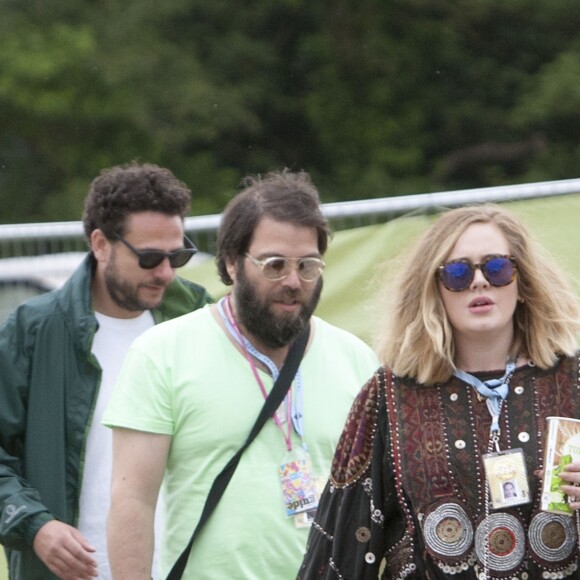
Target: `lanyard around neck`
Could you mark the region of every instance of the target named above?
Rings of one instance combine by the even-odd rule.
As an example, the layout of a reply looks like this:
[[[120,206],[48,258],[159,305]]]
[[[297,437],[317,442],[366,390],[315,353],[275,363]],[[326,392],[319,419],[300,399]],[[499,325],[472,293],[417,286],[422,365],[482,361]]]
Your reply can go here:
[[[499,421],[500,414],[503,401],[507,398],[509,391],[509,382],[516,369],[517,355],[514,360],[507,362],[505,372],[501,378],[482,381],[473,375],[457,368],[453,374],[460,379],[469,384],[482,396],[485,397],[487,407],[492,420],[490,430],[490,435],[494,436],[498,436],[500,432]]]
[[[263,363],[269,370],[275,382],[280,373],[275,363],[268,357],[258,351],[242,333],[233,315],[228,295],[220,300],[217,305],[219,311],[230,334],[241,346],[257,383],[264,398],[267,398],[268,394],[260,377],[254,361],[256,359]],[[291,438],[292,424],[302,440],[302,445],[306,450],[306,445],[303,438],[303,397],[301,376],[298,368],[294,383],[295,397],[292,397],[292,389],[290,389],[285,399],[287,426],[285,431],[282,423],[275,413],[273,419],[283,435],[288,452],[292,450],[292,442]]]

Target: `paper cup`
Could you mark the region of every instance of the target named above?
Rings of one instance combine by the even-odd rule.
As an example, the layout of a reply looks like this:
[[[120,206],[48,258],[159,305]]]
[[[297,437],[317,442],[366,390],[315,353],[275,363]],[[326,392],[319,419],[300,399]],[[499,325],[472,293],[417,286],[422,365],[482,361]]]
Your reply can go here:
[[[558,476],[567,464],[580,461],[580,420],[561,417],[547,417],[547,433],[545,441],[544,462],[544,470],[540,508],[544,511],[559,514],[572,515],[574,511],[570,508],[568,496],[561,491],[561,485],[566,483]],[[580,498],[580,488],[578,494]]]

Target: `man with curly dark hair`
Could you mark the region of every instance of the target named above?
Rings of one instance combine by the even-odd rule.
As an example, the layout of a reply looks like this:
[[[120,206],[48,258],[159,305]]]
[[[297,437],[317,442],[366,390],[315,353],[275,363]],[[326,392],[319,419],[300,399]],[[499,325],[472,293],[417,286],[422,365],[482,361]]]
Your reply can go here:
[[[0,542],[7,548],[11,579],[32,580],[94,578],[110,579],[104,522],[108,511],[111,470],[111,436],[100,420],[124,356],[134,338],[153,325],[200,308],[213,301],[203,287],[175,276],[175,269],[186,264],[197,249],[184,234],[183,220],[190,208],[190,191],[168,170],[155,165],[134,163],[103,170],[91,185],[82,222],[91,249],[81,265],[62,288],[30,300],[18,307],[0,328]]]

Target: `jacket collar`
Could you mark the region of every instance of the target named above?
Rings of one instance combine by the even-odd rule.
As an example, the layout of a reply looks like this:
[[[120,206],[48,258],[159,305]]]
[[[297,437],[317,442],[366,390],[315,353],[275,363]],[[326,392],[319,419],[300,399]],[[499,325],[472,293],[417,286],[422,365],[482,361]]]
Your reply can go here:
[[[89,252],[71,276],[57,292],[57,302],[63,317],[68,327],[69,331],[87,352],[91,350],[92,338],[98,327],[92,306],[92,283],[96,262],[92,252]]]
[[[78,267],[64,285],[57,291],[57,302],[70,333],[86,352],[90,352],[93,338],[98,326],[92,303],[92,284],[97,263],[92,252],[89,252]],[[199,303],[203,296],[202,288],[176,277],[166,290],[162,304],[158,308],[151,310],[156,324],[163,321],[185,314],[203,305],[206,301]]]

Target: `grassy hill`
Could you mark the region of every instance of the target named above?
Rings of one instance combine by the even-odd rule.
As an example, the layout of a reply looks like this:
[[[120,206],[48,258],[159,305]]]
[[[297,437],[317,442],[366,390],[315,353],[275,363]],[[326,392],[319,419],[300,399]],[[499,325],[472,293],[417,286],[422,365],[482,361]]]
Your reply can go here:
[[[356,334],[366,340],[370,340],[373,332],[374,311],[377,289],[388,282],[388,271],[396,266],[397,259],[437,216],[432,213],[428,215],[408,215],[383,224],[336,232],[325,258],[327,265],[324,276],[324,288],[317,315]],[[580,294],[580,235],[580,194],[506,203],[506,207],[515,212],[577,282],[576,286]],[[217,298],[228,291],[219,280],[213,259],[194,267],[181,270],[181,274],[203,285]]]

